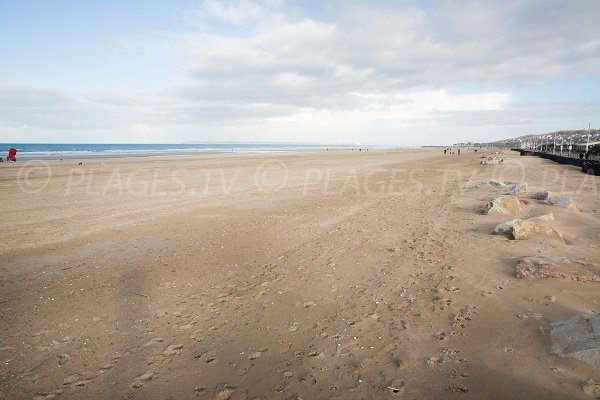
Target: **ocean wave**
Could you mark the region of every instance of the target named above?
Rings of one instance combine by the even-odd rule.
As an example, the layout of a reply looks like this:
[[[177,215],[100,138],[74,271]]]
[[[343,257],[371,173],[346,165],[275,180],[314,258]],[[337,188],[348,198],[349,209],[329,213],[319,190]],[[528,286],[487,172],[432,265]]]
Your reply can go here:
[[[31,158],[90,157],[101,157],[159,155],[163,154],[174,155],[184,155],[192,153],[196,154],[203,153],[207,154],[246,153],[267,153],[288,152],[333,149],[349,149],[354,146],[335,145],[285,144],[225,143],[181,145],[163,144],[150,145],[122,144],[10,144],[2,143],[0,147],[0,154],[7,151],[9,147],[14,147],[18,150],[17,157]]]

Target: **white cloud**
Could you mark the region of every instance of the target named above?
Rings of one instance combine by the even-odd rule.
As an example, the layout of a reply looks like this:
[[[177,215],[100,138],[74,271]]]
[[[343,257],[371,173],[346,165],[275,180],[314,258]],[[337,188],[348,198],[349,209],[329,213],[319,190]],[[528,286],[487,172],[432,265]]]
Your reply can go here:
[[[558,113],[547,116],[548,107],[519,103],[510,92],[514,86],[542,85],[553,79],[600,75],[600,26],[595,20],[597,4],[596,0],[569,2],[555,0],[435,2],[430,9],[420,9],[417,1],[337,2],[310,5],[313,10],[276,0],[253,1],[249,0],[225,1],[207,0],[184,13],[189,28],[183,33],[166,32],[123,38],[119,45],[155,54],[157,59],[169,58],[185,72],[171,78],[171,84],[159,91],[144,93],[125,93],[108,90],[102,93],[75,93],[67,89],[6,85],[0,87],[0,133],[10,133],[7,127],[52,132],[77,131],[102,132],[103,137],[122,137],[131,131],[150,141],[202,140],[211,134],[210,140],[253,140],[261,138],[312,141],[331,140],[342,143],[349,131],[354,139],[365,142],[373,138],[389,143],[414,143],[414,137],[403,138],[397,129],[423,129],[428,142],[460,139],[462,125],[466,130],[479,126],[495,134],[509,126],[513,131],[542,124],[560,114],[559,109],[575,109],[559,102],[549,106]],[[445,123],[453,127],[455,137],[440,136],[436,133]],[[587,113],[597,110],[597,103],[584,105]],[[463,85],[470,88],[468,93],[458,91]],[[95,140],[92,135],[82,141]]]

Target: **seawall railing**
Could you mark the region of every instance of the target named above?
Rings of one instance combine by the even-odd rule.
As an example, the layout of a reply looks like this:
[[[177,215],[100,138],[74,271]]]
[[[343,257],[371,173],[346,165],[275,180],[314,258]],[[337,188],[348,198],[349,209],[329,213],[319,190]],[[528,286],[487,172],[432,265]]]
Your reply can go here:
[[[583,173],[592,174],[590,175],[600,176],[600,162],[599,160],[571,157],[558,154],[554,154],[545,152],[512,148],[511,150],[519,152],[521,156],[536,156],[562,164],[571,165],[581,168]]]

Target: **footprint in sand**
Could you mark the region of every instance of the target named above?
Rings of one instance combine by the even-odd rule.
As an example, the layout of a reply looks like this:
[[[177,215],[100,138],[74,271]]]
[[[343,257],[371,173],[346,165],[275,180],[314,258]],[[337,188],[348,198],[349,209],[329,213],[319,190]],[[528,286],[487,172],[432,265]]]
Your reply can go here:
[[[209,365],[213,365],[217,363],[217,359],[216,356],[208,356],[205,360],[205,362]]]
[[[452,328],[466,328],[466,321],[471,321],[473,316],[474,315],[479,313],[476,310],[477,307],[472,305],[468,305],[461,310],[458,314],[454,316],[452,326]]]
[[[163,352],[162,354],[165,356],[169,356],[176,355],[181,353],[181,349],[185,346],[182,344],[172,344],[174,345],[169,345]]]
[[[232,396],[236,389],[236,387],[232,386],[225,386],[219,393],[217,397],[218,400],[229,400]]]
[[[69,354],[68,353],[64,353],[62,354],[58,354],[57,356],[58,360],[58,364],[61,366],[65,364],[71,358]]]
[[[146,383],[153,379],[155,373],[151,371],[149,371],[141,375],[134,379],[134,381],[130,384],[131,388],[139,388],[143,386]]]
[[[403,381],[397,381],[399,382],[394,381],[394,382],[385,388],[389,391],[389,393],[395,396],[399,396],[403,394],[404,392],[404,387],[405,385]]]
[[[150,340],[142,345],[142,348],[146,348],[152,346],[156,344],[164,341],[165,340],[161,337],[157,337],[150,339]]]
[[[71,375],[66,377],[65,377],[63,381],[63,385],[68,386],[69,386],[76,382],[80,379],[79,375]]]
[[[100,372],[103,373],[113,368],[113,365],[111,364],[104,364],[102,367],[101,365]]]
[[[467,378],[471,375],[468,372],[453,370],[450,371],[450,376],[455,379],[463,378]]]
[[[208,388],[205,386],[198,386],[194,388],[194,393],[199,397],[204,396],[208,393],[206,389]]]
[[[452,385],[448,385],[447,388],[450,392],[457,393],[465,393],[469,391],[469,390],[465,385],[459,384],[450,384]]]

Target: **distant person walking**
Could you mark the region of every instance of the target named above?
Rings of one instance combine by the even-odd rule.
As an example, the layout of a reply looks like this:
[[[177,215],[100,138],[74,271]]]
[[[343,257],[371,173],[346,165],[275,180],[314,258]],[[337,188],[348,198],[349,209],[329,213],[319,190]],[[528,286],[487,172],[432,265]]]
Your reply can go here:
[[[447,153],[447,149],[444,149],[444,155],[448,154]]]
[[[460,155],[460,149],[458,149],[458,155]]]
[[[10,148],[8,152],[7,161],[11,161],[16,162],[16,157],[17,149],[13,148]]]

